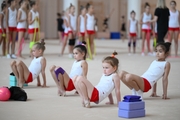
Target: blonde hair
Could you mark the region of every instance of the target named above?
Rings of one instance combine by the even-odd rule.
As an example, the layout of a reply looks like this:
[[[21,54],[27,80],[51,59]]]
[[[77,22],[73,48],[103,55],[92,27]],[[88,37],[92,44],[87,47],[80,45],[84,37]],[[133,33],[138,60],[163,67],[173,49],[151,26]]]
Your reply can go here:
[[[157,8],[164,8],[162,9],[167,8],[166,5],[166,4],[165,0],[158,0],[157,3]]]

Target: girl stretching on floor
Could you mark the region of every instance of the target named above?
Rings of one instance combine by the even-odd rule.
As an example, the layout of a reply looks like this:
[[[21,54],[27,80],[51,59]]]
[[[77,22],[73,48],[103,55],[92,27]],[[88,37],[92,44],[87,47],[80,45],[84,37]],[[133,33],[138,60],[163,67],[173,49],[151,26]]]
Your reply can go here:
[[[136,75],[128,73],[128,72],[123,71],[121,72],[120,77],[124,84],[132,90],[132,94],[135,95],[139,95],[143,100],[143,92],[148,92],[153,86],[153,92],[151,96],[156,97],[156,84],[155,84],[162,76],[163,84],[163,92],[162,99],[168,99],[167,94],[168,81],[168,77],[170,69],[170,64],[167,60],[166,62],[167,55],[168,56],[171,43],[158,43],[158,44],[156,47],[156,54],[157,60],[154,60],[151,64],[147,71],[141,76]]]
[[[107,97],[109,98],[109,102],[105,103],[108,104],[114,104],[113,98],[111,93],[115,87],[116,96],[117,100],[117,104],[121,101],[120,86],[120,80],[119,76],[117,72],[118,72],[119,60],[114,56],[118,53],[114,52],[112,56],[109,56],[105,58],[102,62],[103,70],[103,74],[98,85],[94,86],[83,76],[78,76],[73,79],[74,83],[75,83],[75,87],[82,99],[82,103],[84,107],[90,108],[90,102],[94,102],[97,104],[99,103]]]
[[[43,39],[40,44],[39,42],[34,44],[32,48],[32,54],[34,57],[34,59],[32,60],[30,65],[28,69],[27,66],[21,61],[16,62],[15,59],[11,64],[11,68],[16,77],[18,81],[18,85],[19,87],[23,87],[23,84],[26,83],[32,82],[33,80],[37,78],[37,86],[41,86],[39,75],[40,73],[42,74],[43,82],[44,82],[42,86],[42,87],[46,87],[46,77],[45,72],[46,64],[46,60],[43,56],[44,50],[45,50],[45,46],[44,46],[45,44]]]
[[[63,68],[53,65],[50,69],[51,74],[58,88],[58,95],[63,96],[67,95],[66,94],[65,90],[66,91],[71,91],[75,89],[74,84],[72,80],[75,76],[80,75],[84,76],[86,78],[88,70],[88,65],[86,61],[86,58],[87,50],[85,46],[86,45],[78,45],[74,47],[73,52],[75,61],[74,62],[72,66],[72,68],[70,74],[68,75]]]

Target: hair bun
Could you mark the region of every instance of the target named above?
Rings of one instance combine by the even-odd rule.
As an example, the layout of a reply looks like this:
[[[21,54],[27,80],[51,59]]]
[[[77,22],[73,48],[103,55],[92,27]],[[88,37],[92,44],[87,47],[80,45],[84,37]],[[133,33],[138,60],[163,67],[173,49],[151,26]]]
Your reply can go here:
[[[151,5],[147,2],[146,2],[144,7],[150,6]]]
[[[41,39],[40,43],[43,45],[45,45],[44,39]]]
[[[111,56],[111,57],[115,57],[118,53],[115,51],[114,51]]]
[[[168,51],[169,51],[171,44],[170,42],[165,42],[164,45],[166,46],[167,50]]]

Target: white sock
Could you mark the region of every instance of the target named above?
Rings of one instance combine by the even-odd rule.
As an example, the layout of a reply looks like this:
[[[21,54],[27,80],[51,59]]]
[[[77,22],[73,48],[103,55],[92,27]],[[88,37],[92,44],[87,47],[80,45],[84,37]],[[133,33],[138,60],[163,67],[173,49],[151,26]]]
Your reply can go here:
[[[142,101],[143,99],[143,92],[140,90],[136,91],[137,95],[140,96],[141,96]]]
[[[136,91],[133,87],[132,91],[132,95],[137,95]]]

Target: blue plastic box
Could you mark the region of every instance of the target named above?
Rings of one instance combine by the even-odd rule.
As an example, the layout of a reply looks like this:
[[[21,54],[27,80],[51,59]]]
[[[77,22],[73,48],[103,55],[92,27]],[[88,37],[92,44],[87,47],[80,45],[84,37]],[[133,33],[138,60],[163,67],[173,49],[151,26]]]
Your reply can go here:
[[[17,80],[15,76],[11,75],[10,74],[9,80],[10,78],[10,84],[9,82],[10,86],[17,86]],[[27,82],[26,84],[25,82],[23,86],[28,86]]]
[[[120,39],[120,33],[118,32],[111,32],[110,37],[112,39]]]
[[[119,109],[118,112],[118,116],[124,118],[132,118],[145,117],[145,109],[133,110],[131,111],[127,110],[123,110]]]
[[[15,76],[10,75],[9,80],[10,78],[10,86],[17,86],[17,81]]]
[[[126,110],[133,110],[144,109],[145,107],[145,102],[144,101],[140,101],[138,102],[119,102],[119,109]]]

